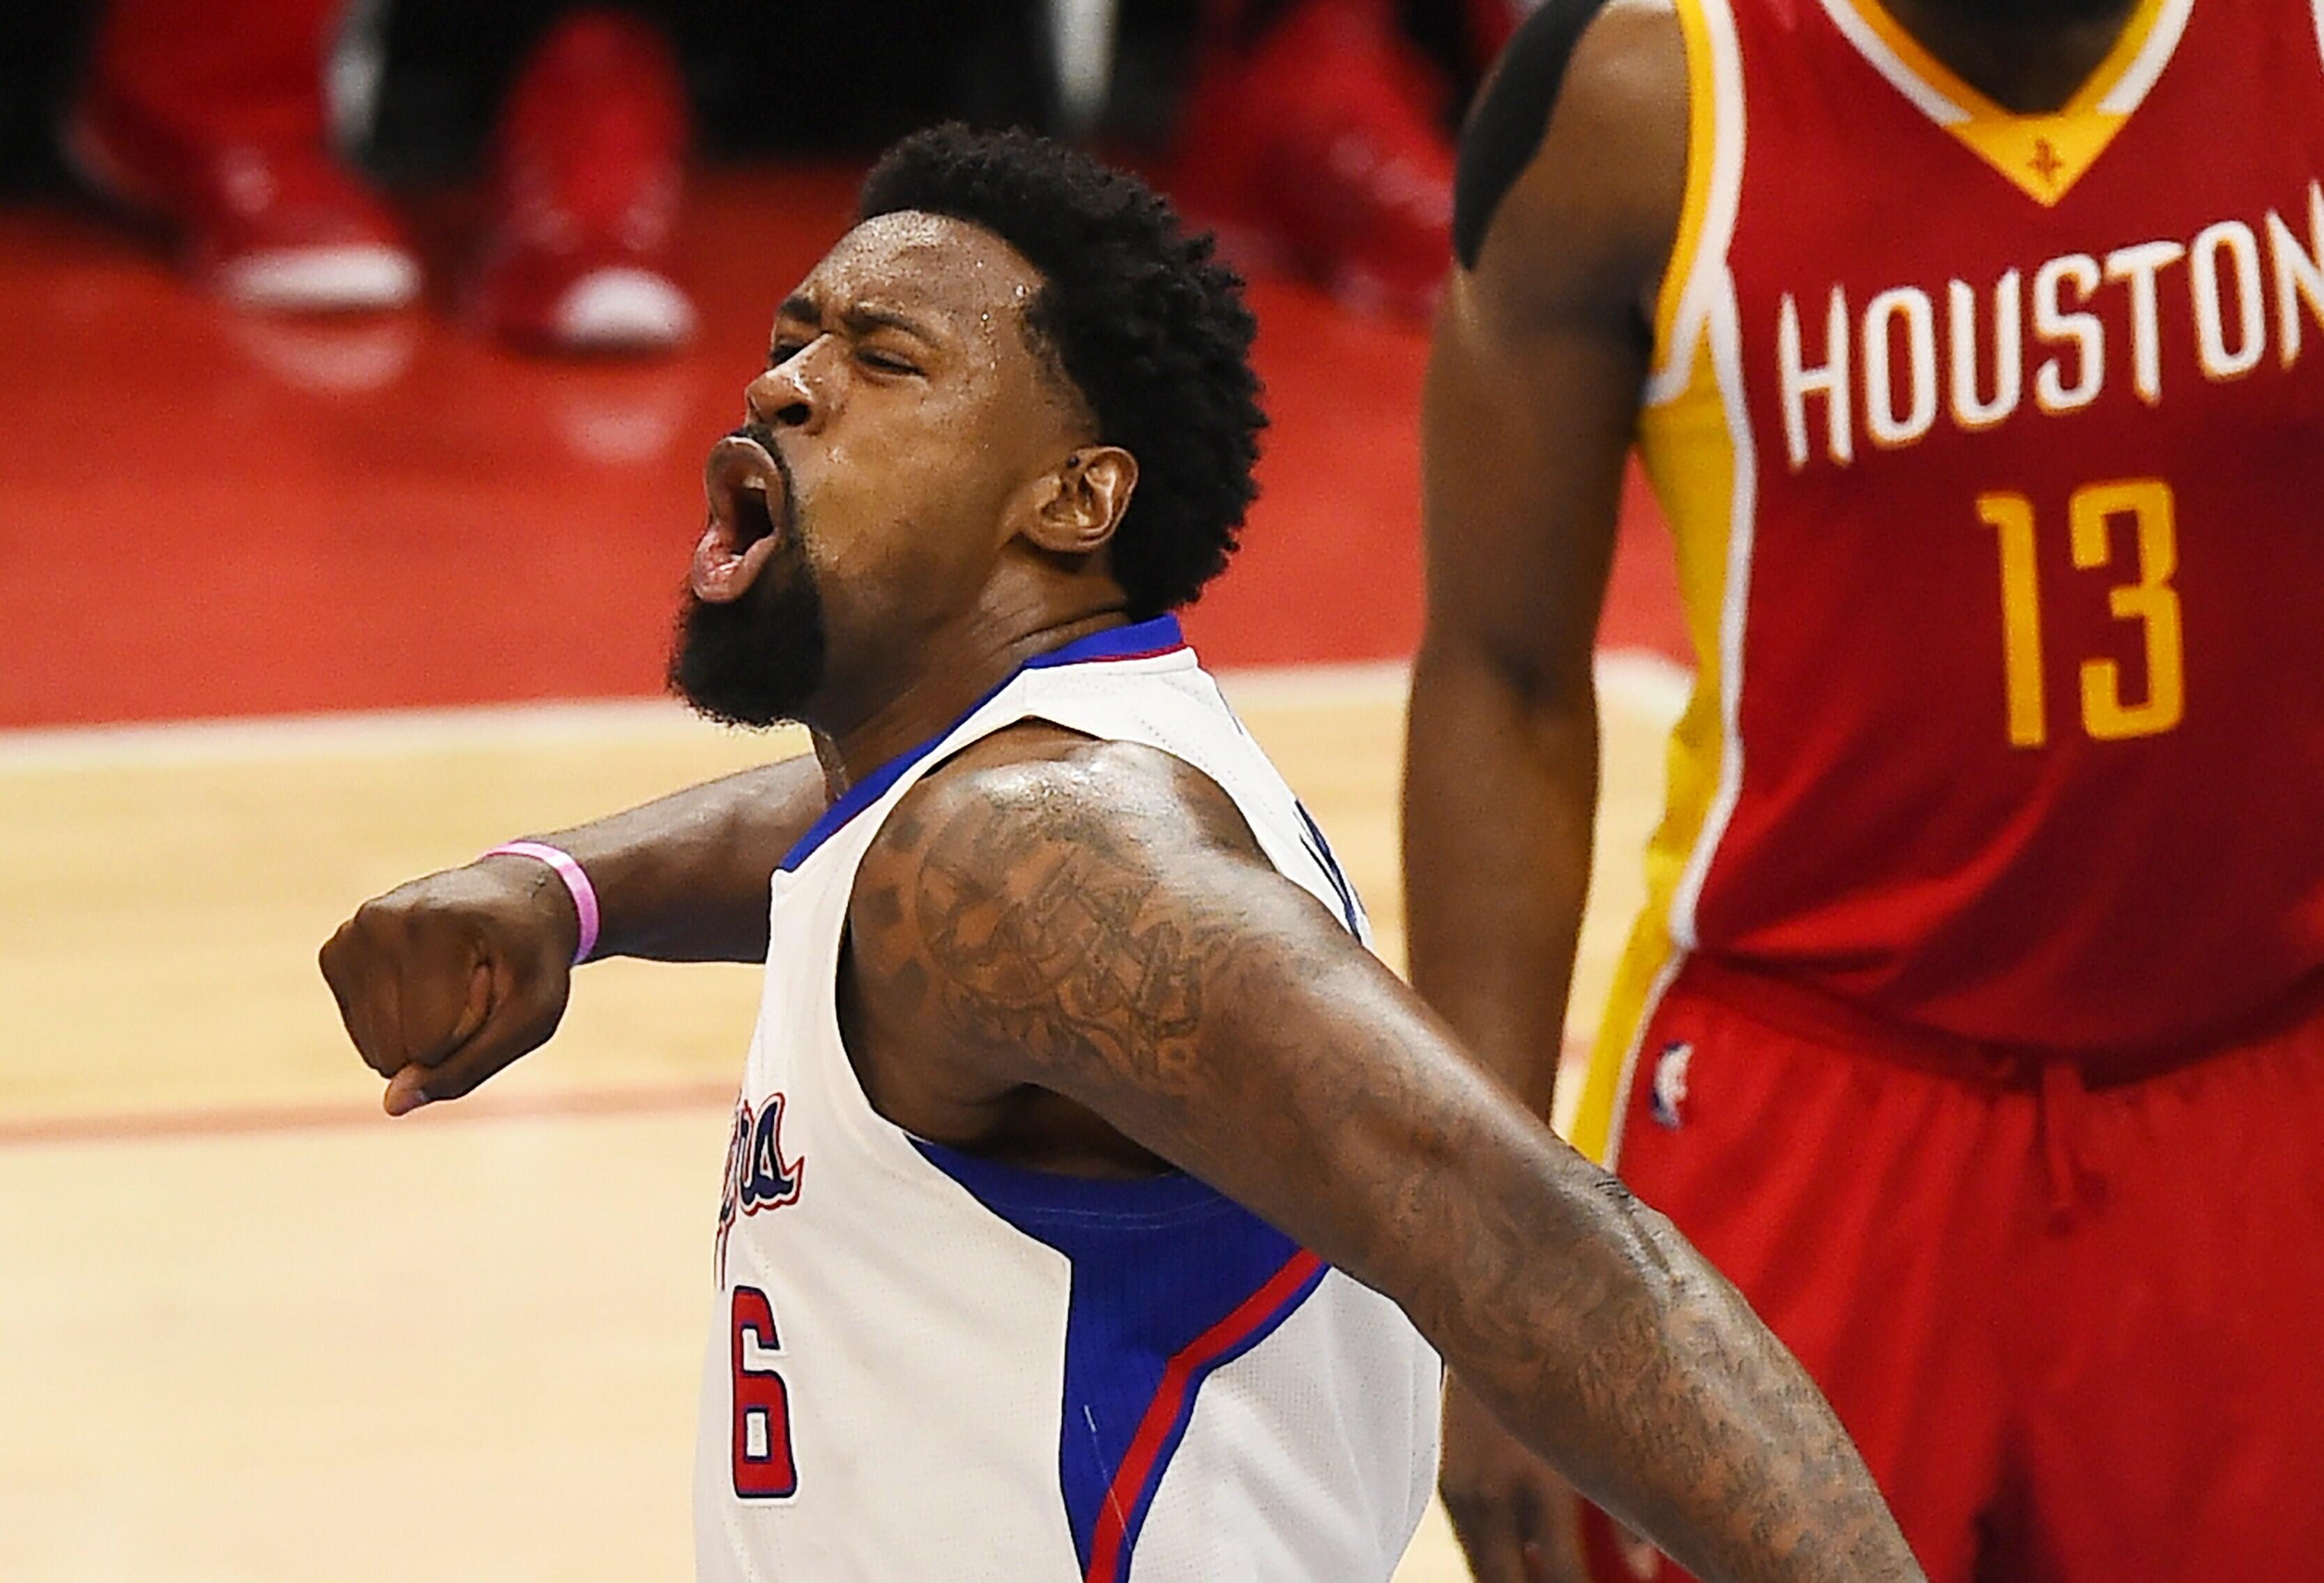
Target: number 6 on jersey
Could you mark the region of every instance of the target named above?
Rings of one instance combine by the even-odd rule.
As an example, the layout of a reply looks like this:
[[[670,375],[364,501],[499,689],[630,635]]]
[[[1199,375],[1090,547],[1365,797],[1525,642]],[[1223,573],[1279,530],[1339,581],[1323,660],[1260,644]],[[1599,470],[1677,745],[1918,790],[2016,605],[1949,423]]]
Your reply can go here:
[[[777,1499],[791,1496],[798,1486],[792,1450],[787,1385],[779,1374],[771,1368],[750,1366],[753,1353],[780,1350],[772,1309],[765,1293],[756,1288],[739,1286],[733,1292],[730,1318],[733,1404],[733,1486],[738,1498]]]

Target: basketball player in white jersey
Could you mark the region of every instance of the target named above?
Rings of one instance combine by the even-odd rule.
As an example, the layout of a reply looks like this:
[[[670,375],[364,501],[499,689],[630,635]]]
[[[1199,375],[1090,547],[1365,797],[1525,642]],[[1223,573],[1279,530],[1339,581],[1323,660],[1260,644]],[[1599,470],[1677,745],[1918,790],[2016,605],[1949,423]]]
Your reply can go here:
[[[554,1030],[576,957],[764,958],[766,980],[730,1150],[696,1477],[698,1567],[715,1579],[1386,1583],[1421,1514],[1433,1472],[1440,1350],[1529,1444],[1708,1578],[1884,1581],[1921,1576],[1842,1430],[1787,1354],[1667,1224],[1561,1144],[1488,1080],[1364,946],[1364,917],[1323,839],[1180,642],[1169,614],[1222,566],[1249,497],[1259,414],[1239,283],[1143,185],[1039,139],[941,130],[899,144],[865,181],[862,219],[784,302],[741,430],[717,447],[672,677],[698,708],[731,721],[808,723],[816,757],[724,782],[404,887],[363,907],[321,957],[352,1036],[398,1112],[464,1093]]]

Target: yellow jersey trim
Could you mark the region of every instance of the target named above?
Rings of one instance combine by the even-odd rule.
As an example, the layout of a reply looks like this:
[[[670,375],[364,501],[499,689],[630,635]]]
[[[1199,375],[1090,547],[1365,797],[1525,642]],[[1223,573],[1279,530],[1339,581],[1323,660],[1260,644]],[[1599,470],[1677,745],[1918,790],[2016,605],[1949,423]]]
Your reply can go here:
[[[1998,173],[2044,207],[2055,205],[2094,164],[2130,115],[2161,62],[2150,59],[2150,48],[2172,48],[2191,0],[2142,0],[2103,60],[2063,106],[2052,113],[2018,114],[1998,105],[1936,59],[1876,0],[1829,0],[1831,6],[1854,17],[1890,60],[1872,61],[1888,76],[1893,63],[1926,91],[1906,95]],[[1835,17],[1860,49],[1865,40]],[[2167,15],[2169,37],[2161,37]]]
[[[1692,691],[1666,751],[1665,815],[1645,854],[1646,900],[1618,964],[1573,1113],[1571,1142],[1584,1155],[1610,1168],[1615,1165],[1643,1029],[1681,957],[1671,929],[1674,907],[1711,821],[1728,749],[1723,717],[1721,643],[1738,467],[1710,329],[1698,338],[1685,385],[1674,399],[1641,412],[1637,441],[1641,460],[1672,529],[1683,607],[1697,664]]]
[[[1679,313],[1694,272],[1711,195],[1717,143],[1716,97],[1711,42],[1701,0],[1675,0],[1674,6],[1683,36],[1687,75],[1688,151],[1682,212],[1669,259],[1658,291],[1654,320],[1654,341],[1658,364],[1684,355],[1674,344]]]

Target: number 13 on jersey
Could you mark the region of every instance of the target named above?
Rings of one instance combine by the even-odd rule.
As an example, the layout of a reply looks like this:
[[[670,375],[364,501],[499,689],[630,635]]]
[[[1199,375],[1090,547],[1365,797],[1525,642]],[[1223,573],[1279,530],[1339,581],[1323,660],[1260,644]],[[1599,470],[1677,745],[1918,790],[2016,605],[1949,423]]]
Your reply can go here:
[[[2160,734],[2176,727],[2183,716],[2184,689],[2180,600],[2171,580],[2177,569],[2174,497],[2167,482],[2150,478],[2089,484],[2075,490],[2067,504],[2071,564],[2082,571],[2106,567],[2114,554],[2108,525],[2115,517],[2128,516],[2135,524],[2135,578],[2108,588],[2109,610],[2117,620],[2138,623],[2144,634],[2146,687],[2144,699],[2125,701],[2121,664],[2111,659],[2085,659],[2080,668],[2082,724],[2092,739],[2111,740]],[[2043,642],[2034,504],[2021,494],[1991,491],[1976,497],[1977,513],[1998,537],[2007,731],[2012,745],[2038,748],[2049,740],[2043,686]]]

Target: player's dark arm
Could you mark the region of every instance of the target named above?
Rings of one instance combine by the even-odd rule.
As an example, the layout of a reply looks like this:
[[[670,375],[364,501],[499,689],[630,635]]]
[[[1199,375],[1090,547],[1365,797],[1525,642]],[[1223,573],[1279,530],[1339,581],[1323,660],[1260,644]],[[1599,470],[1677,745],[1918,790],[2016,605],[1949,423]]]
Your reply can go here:
[[[1404,797],[1409,966],[1414,985],[1537,1114],[1547,1115],[1563,1032],[1567,986],[1590,871],[1598,768],[1598,723],[1591,660],[1613,545],[1622,477],[1648,360],[1650,301],[1676,229],[1685,176],[1685,63],[1675,20],[1664,6],[1617,0],[1591,20],[1569,60],[1526,60],[1521,35],[1463,135],[1461,250],[1434,330],[1422,417],[1427,616],[1414,672]],[[1589,6],[1554,0],[1526,24],[1530,36]]]
[[[1576,941],[1590,875],[1598,778],[1598,719],[1590,660],[1613,546],[1620,482],[1649,354],[1648,311],[1676,230],[1685,178],[1686,69],[1676,19],[1661,0],[1545,0],[1523,26],[1463,130],[1455,228],[1459,258],[1440,311],[1423,396],[1423,476],[1427,601],[1408,717],[1404,831],[1408,954],[1413,983],[1536,1116],[1549,1114]],[[1455,1376],[1445,1401],[1443,1495],[1479,1583],[1583,1579],[1576,1502],[1537,1461],[1510,1442]]]
[[[1471,1060],[1409,991],[1314,900],[1268,866],[1232,803],[1207,779],[1148,750],[1109,745],[1030,764],[954,769],[899,807],[859,875],[850,929],[865,1048],[918,1051],[969,1081],[1057,1092],[1244,1204],[1337,1266],[1393,1298],[1515,1430],[1702,1578],[1868,1583],[1921,1576],[1853,1447],[1812,1384],[1736,1294],[1658,1216],[1559,1142]]]
[[[601,934],[596,954],[670,961],[763,962],[768,940],[770,880],[777,864],[829,804],[825,782],[816,757],[807,754],[779,763],[737,773],[574,828],[537,838],[572,854],[589,875],[601,904]],[[562,897],[564,888],[551,877],[548,890]]]
[[[550,1037],[564,1014],[579,923],[569,893],[549,866],[528,857],[494,856],[411,881],[363,905],[322,947],[318,962],[359,1055],[390,1082],[386,1106],[397,1115],[429,1100],[460,1097]],[[768,943],[769,883],[775,866],[827,804],[826,784],[812,754],[712,781],[610,817],[540,838],[574,856],[589,877],[601,906],[599,957],[622,955],[666,960],[762,961]]]

